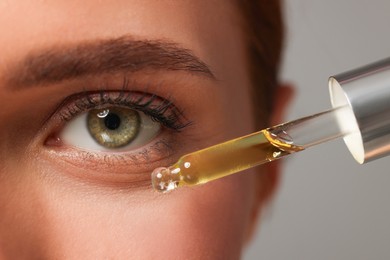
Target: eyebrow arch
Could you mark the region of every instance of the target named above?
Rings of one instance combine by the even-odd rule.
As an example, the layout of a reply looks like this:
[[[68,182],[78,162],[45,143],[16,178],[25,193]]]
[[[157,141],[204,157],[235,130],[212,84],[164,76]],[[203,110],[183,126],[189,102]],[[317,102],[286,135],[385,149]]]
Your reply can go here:
[[[129,72],[135,72],[143,70],[153,70],[184,71],[215,79],[215,76],[207,65],[193,54],[189,49],[182,48],[177,44],[172,42],[160,40],[136,40],[129,36],[123,36],[118,38],[90,41],[74,45],[66,46],[55,46],[51,48],[39,50],[30,53],[14,66],[10,68],[7,78],[10,86],[19,88],[27,86],[38,85],[53,83],[89,75],[94,75],[103,73],[124,71]]]

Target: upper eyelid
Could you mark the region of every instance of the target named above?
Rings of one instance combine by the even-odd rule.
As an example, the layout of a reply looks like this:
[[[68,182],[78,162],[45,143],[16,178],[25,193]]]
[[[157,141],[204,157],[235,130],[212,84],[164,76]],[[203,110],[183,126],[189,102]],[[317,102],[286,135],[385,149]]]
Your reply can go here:
[[[180,109],[175,106],[172,101],[160,97],[156,95],[143,92],[133,91],[111,91],[100,91],[84,92],[72,95],[63,101],[57,113],[61,120],[65,121],[69,121],[79,113],[84,112],[90,109],[95,108],[100,105],[100,106],[109,105],[126,106],[132,109],[139,110],[159,121],[163,121],[162,124],[167,127],[176,130],[180,130],[193,123],[183,115]],[[169,110],[170,114],[166,115],[166,121],[153,117],[162,117]],[[151,105],[158,99],[157,106],[151,108]]]

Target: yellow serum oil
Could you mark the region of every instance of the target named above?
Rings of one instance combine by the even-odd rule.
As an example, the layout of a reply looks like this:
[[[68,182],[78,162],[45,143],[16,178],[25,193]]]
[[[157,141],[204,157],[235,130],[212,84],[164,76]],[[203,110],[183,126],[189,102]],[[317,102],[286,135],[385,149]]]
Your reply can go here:
[[[276,160],[290,154],[303,150],[303,147],[293,145],[292,140],[288,141],[273,134],[266,129],[265,130],[209,147],[199,151],[182,156],[175,164],[167,168],[161,167],[154,170],[152,174],[152,180],[153,188],[158,191],[163,192],[172,190],[182,186],[191,186],[201,184],[233,174],[255,166]]]

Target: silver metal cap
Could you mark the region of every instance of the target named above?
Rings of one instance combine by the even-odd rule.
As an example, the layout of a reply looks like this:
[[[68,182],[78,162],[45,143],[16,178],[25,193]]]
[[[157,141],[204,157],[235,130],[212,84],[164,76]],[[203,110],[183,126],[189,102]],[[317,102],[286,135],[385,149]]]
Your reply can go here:
[[[350,108],[338,117],[338,122],[341,129],[347,134],[344,138],[346,145],[356,160],[361,164],[390,154],[390,58],[344,73],[329,78],[329,86],[332,105],[334,108],[343,106],[347,106]]]

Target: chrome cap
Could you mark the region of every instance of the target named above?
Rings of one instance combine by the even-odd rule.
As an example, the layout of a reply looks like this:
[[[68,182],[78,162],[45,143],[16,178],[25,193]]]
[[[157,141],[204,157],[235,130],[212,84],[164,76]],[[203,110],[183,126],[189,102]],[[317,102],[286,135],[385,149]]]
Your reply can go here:
[[[346,133],[344,140],[348,148],[356,160],[361,164],[390,154],[390,58],[347,72],[329,78],[329,86],[332,105],[334,108],[344,106],[351,108],[338,117],[339,126]]]

